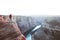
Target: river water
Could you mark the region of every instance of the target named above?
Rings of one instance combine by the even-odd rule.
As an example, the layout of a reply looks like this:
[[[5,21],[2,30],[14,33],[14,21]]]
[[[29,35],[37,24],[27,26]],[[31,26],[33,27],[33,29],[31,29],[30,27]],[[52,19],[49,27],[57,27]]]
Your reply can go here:
[[[33,32],[40,28],[42,26],[40,25],[36,26],[34,29],[33,28],[31,32]],[[32,40],[31,37],[31,33],[29,33],[28,35],[27,33],[26,40]]]

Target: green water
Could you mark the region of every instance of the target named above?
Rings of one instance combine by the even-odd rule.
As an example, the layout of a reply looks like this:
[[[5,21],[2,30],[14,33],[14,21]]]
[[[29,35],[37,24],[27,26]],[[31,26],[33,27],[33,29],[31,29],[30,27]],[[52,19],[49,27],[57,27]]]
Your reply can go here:
[[[31,34],[29,34],[26,36],[26,40],[31,40]]]
[[[42,25],[39,25],[37,26],[33,29],[32,30],[28,35],[27,33],[26,40],[31,40],[31,35],[32,34],[30,33],[32,33],[42,27],[40,26]]]

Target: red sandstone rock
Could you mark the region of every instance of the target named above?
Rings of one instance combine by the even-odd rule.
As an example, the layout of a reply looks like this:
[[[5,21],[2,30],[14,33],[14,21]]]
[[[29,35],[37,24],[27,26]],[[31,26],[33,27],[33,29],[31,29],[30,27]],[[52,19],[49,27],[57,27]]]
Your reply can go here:
[[[9,23],[8,21],[4,19],[2,15],[0,17],[0,40],[25,40],[25,38],[23,34],[22,34],[18,28],[18,27],[14,21],[13,24]]]

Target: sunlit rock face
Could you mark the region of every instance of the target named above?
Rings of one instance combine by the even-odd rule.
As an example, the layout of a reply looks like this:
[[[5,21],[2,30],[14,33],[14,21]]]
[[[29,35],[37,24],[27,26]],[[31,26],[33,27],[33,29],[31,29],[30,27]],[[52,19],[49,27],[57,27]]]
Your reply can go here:
[[[45,34],[47,39],[50,40],[60,40],[60,17],[48,17],[45,19],[44,20],[42,23],[42,24],[43,29],[41,30],[43,30]]]
[[[25,40],[25,37],[24,36],[19,29],[15,21],[9,21],[4,18],[5,17],[1,15],[0,18],[0,40]]]

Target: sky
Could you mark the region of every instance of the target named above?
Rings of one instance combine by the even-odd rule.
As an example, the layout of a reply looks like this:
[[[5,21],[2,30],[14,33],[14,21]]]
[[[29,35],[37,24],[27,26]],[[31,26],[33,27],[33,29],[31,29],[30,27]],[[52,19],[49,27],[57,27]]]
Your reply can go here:
[[[5,15],[10,15],[8,14],[17,15],[29,16],[34,15],[54,15],[52,16],[56,15],[54,16],[59,15],[60,15],[60,1],[58,0],[0,0],[0,14]]]

